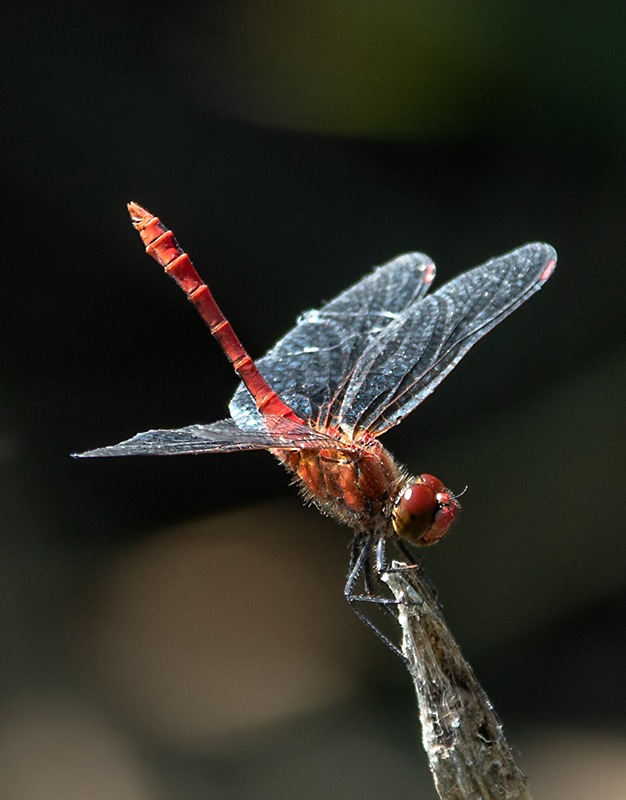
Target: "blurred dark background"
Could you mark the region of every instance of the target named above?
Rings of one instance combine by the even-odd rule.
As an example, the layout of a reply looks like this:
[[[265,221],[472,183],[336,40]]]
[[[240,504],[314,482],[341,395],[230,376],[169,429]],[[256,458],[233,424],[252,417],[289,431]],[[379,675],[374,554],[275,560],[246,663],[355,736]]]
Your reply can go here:
[[[626,250],[626,10],[621,3],[367,2],[144,3],[107,1],[99,4],[29,3],[2,12],[1,47],[3,230],[0,405],[1,527],[0,781],[9,800],[72,798],[375,798],[383,792],[433,798],[409,680],[400,663],[345,608],[342,591],[350,534],[302,506],[279,466],[265,453],[199,458],[72,461],[68,453],[114,442],[151,427],[171,427],[222,418],[236,383],[230,368],[182,296],[145,255],[125,213],[132,198],[161,216],[192,255],[252,355],[261,355],[297,318],[400,252],[424,249],[439,265],[438,281],[531,240],[549,241],[559,251],[559,268],[547,287],[484,341],[417,412],[384,441],[413,472],[432,471],[458,490],[468,484],[461,523],[426,559],[453,631],[498,710],[538,798],[612,798],[626,795],[624,451],[624,254]]]

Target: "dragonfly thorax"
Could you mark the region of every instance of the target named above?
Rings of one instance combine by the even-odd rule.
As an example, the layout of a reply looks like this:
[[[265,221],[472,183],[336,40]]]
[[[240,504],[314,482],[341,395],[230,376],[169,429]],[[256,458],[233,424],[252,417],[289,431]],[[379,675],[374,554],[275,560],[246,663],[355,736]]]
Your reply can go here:
[[[380,442],[372,437],[371,441],[361,443],[353,442],[351,448],[283,451],[274,451],[283,464],[296,476],[306,498],[315,504],[325,513],[356,530],[378,531],[391,528],[391,515],[395,497],[407,480],[406,474]]]

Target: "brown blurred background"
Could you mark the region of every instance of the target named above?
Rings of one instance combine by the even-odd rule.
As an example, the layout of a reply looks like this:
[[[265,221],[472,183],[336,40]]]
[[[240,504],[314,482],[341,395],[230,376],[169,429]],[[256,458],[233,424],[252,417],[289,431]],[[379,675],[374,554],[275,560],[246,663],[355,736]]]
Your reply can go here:
[[[118,441],[149,427],[170,427],[222,418],[237,381],[185,299],[146,256],[126,217],[125,202],[133,198],[161,216],[189,250],[250,351],[259,356],[292,325],[299,312],[335,295],[372,267],[406,250],[425,250],[439,263],[438,282],[527,241],[546,240],[559,250],[560,268],[542,292],[486,339],[420,409],[384,440],[413,471],[431,471],[465,494],[461,523],[426,561],[458,640],[496,706],[538,798],[626,797],[624,422],[626,195],[626,11],[623,4],[336,0],[316,3],[243,0],[226,4],[105,1],[99,4],[29,3],[3,12],[1,43],[3,234],[0,390],[1,519],[0,784],[7,800],[140,799],[379,798],[381,794],[433,798],[409,680],[398,660],[350,613],[341,596],[351,534],[303,507],[285,475],[266,453],[199,458],[72,461],[67,453]]]

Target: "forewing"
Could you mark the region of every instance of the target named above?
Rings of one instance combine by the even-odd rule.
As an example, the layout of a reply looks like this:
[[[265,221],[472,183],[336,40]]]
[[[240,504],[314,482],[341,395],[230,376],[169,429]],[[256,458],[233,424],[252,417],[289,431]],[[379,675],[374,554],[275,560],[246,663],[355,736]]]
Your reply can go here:
[[[296,326],[256,363],[267,382],[301,418],[318,422],[325,418],[327,410],[346,382],[354,366],[373,340],[400,317],[427,292],[436,270],[429,257],[418,252],[400,256],[380,267],[318,310],[311,310],[301,316]],[[247,427],[250,416],[258,414],[253,399],[242,384],[237,390],[230,405],[231,414],[236,421],[246,420],[241,427]]]
[[[228,419],[205,425],[201,424],[175,429],[157,429],[140,433],[118,444],[95,449],[73,455],[80,458],[125,456],[136,455],[181,455],[231,452],[275,448],[284,450],[307,448],[314,449],[332,444],[336,448],[341,450],[341,446],[323,434],[305,426],[279,417],[263,418],[265,425],[245,430],[239,428],[233,420]]]
[[[556,252],[547,244],[533,243],[494,259],[455,278],[432,295],[409,308],[376,339],[363,354],[354,370],[342,400],[340,418],[356,431],[369,431],[378,435],[399,422],[430,394],[477,341],[537,291],[551,275],[556,261]]]

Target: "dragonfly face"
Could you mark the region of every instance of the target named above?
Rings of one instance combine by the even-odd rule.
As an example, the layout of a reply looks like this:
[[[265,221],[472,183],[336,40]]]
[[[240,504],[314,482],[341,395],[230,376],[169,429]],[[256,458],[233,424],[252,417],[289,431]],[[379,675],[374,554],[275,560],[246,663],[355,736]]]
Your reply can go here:
[[[392,523],[395,533],[401,538],[414,545],[423,546],[435,544],[444,536],[460,513],[460,505],[455,497],[438,478],[429,474],[422,474],[399,493],[392,512]]]

